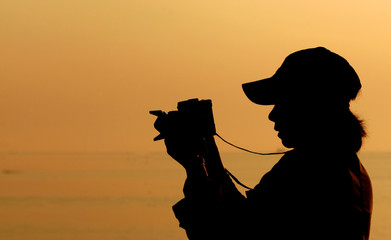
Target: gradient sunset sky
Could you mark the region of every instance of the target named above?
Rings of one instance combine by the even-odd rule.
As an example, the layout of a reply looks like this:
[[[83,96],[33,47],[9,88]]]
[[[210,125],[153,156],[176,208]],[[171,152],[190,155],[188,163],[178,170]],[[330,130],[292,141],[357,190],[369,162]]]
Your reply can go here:
[[[361,94],[356,101],[351,104],[353,111],[366,121],[368,137],[364,144],[363,151],[391,151],[391,80],[391,2],[385,0],[363,1],[345,1],[335,0],[319,1],[301,0],[297,1],[213,0],[186,1],[182,0],[114,0],[110,1],[94,0],[1,0],[0,5],[0,133],[0,152],[133,152],[142,154],[152,151],[164,151],[163,143],[151,141],[157,134],[153,127],[154,117],[148,114],[149,109],[175,110],[176,102],[191,98],[212,99],[217,130],[226,139],[240,146],[260,151],[273,151],[283,148],[267,117],[271,107],[258,106],[247,100],[241,89],[241,83],[269,77],[275,72],[287,55],[300,49],[323,46],[347,59],[360,76],[363,86]],[[218,145],[222,151],[236,151],[219,140]]]

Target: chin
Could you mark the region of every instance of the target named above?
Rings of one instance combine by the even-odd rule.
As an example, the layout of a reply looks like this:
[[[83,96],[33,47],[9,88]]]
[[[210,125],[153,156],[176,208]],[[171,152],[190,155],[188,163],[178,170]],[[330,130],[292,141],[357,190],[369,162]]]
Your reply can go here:
[[[281,138],[282,144],[287,148],[295,148],[296,146],[295,142],[287,138]]]

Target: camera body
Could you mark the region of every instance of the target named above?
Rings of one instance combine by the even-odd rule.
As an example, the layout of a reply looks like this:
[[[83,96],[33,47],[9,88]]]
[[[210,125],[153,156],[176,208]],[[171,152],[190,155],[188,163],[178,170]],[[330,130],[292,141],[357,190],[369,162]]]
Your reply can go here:
[[[158,136],[154,138],[154,141],[160,140],[170,136],[176,136],[185,135],[197,138],[201,137],[201,138],[215,135],[216,133],[212,109],[212,100],[199,100],[197,98],[179,102],[178,101],[177,110],[166,113],[160,110],[152,111],[149,113],[158,117],[154,125],[156,129],[161,133]]]

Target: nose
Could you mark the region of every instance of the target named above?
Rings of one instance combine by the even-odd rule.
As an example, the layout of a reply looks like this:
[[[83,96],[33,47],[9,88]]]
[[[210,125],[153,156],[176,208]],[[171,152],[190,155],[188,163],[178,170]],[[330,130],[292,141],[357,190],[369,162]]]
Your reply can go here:
[[[271,111],[268,116],[269,120],[273,122],[276,122],[279,114],[279,110],[280,112],[278,105],[275,105]]]

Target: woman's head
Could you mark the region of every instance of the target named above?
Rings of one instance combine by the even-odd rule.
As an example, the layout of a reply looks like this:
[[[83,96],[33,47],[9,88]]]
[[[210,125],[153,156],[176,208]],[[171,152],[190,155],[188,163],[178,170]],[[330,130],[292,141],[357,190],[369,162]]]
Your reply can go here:
[[[361,122],[351,112],[349,108],[350,101],[355,99],[361,87],[360,79],[354,70],[344,58],[322,47],[318,47],[295,52],[289,55],[278,70],[271,78],[243,84],[243,89],[248,98],[255,103],[263,105],[275,105],[269,116],[270,121],[275,122],[275,129],[279,132],[279,136],[286,147],[294,147],[305,144],[326,144],[331,143],[340,145],[347,141],[355,143],[353,148],[357,151],[361,146],[361,139],[365,134]]]

